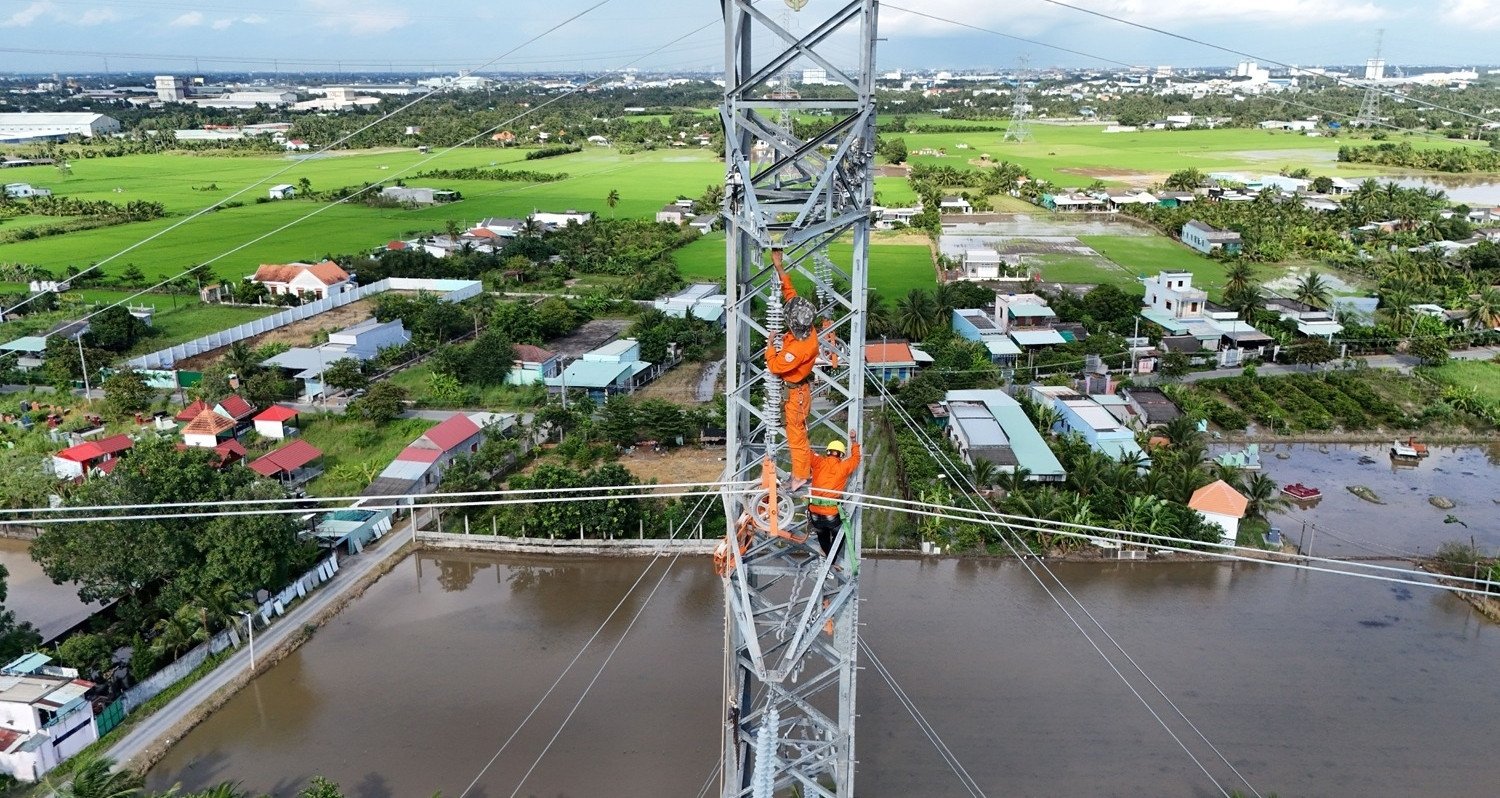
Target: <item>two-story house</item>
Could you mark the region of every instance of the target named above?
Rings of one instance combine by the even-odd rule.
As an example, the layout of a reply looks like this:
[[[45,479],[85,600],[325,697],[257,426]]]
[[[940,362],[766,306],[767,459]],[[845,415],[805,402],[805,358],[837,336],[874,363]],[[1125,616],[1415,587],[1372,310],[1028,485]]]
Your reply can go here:
[[[1009,336],[1014,343],[1023,350],[1063,344],[1068,340],[1052,327],[1058,315],[1049,306],[1046,299],[1033,293],[1005,293],[996,294],[995,320],[998,327]]]
[[[1336,320],[1334,312],[1330,310],[1316,307],[1296,300],[1278,297],[1271,297],[1264,300],[1264,309],[1278,314],[1281,319],[1295,321],[1298,333],[1307,337],[1317,337],[1328,341],[1343,331],[1343,325]]]
[[[1021,350],[997,324],[991,312],[985,309],[968,308],[953,310],[952,328],[955,333],[964,339],[985,345],[992,362],[1004,368],[1014,368]]]
[[[94,684],[78,678],[77,670],[50,666],[51,657],[31,652],[0,668],[0,771],[22,782],[36,782],[61,763],[98,739],[92,706],[85,696]]]
[[[1185,271],[1164,271],[1153,277],[1140,278],[1146,291],[1141,316],[1165,332],[1164,341],[1169,337],[1179,342],[1189,337],[1196,339],[1201,350],[1217,352],[1219,366],[1235,366],[1247,359],[1261,356],[1274,340],[1240,318],[1235,310],[1209,303],[1206,292],[1193,286],[1193,274]]]

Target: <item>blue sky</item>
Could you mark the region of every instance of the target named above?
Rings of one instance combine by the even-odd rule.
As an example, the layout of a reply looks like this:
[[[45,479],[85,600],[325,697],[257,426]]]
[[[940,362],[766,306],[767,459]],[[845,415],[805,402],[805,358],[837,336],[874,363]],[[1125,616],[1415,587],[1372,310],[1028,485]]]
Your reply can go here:
[[[306,61],[384,63],[398,69],[434,68],[452,71],[462,64],[479,65],[598,0],[520,3],[515,0],[452,0],[423,4],[397,0],[0,0],[0,71],[102,71],[103,56],[2,52],[7,48],[111,53],[110,71],[194,71],[191,59],[140,59],[127,54],[198,56],[198,71],[252,66],[211,61],[215,57],[286,59],[283,69],[314,68]],[[1373,51],[1376,29],[1386,28],[1386,55],[1391,63],[1463,65],[1500,62],[1494,43],[1500,21],[1487,0],[1287,0],[1226,2],[1211,0],[1067,0],[1072,3],[1253,52],[1278,61],[1305,65],[1360,62]],[[1133,63],[1191,65],[1233,64],[1237,57],[1032,0],[892,0],[926,12]],[[717,17],[719,4],[710,0],[613,0],[497,65],[517,69],[613,69]],[[1009,66],[1025,50],[1035,65],[1087,65],[1086,59],[924,19],[888,7],[882,12],[879,62],[883,68]],[[717,25],[638,64],[643,67],[712,69],[721,62]],[[766,0],[765,6],[779,15],[784,4]]]

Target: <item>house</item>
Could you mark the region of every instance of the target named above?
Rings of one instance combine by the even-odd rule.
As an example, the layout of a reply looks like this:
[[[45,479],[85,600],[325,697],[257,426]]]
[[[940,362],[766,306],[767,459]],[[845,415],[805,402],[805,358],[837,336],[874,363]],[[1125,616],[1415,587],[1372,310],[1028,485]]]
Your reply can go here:
[[[1117,211],[1129,205],[1159,205],[1158,199],[1150,193],[1143,191],[1135,191],[1133,192],[1107,193],[1105,199],[1106,205],[1111,210]]]
[[[1063,344],[1068,341],[1052,327],[1057,317],[1044,298],[1032,293],[997,293],[995,317],[997,326],[1023,351],[1043,347]]]
[[[1042,194],[1042,206],[1050,210],[1061,212],[1100,212],[1108,209],[1107,202],[1089,194],[1078,192],[1053,194]]]
[[[541,347],[528,344],[518,344],[513,347],[516,357],[511,371],[506,380],[507,384],[516,385],[527,385],[545,382],[547,378],[557,377],[561,368],[561,359],[557,354]]]
[[[119,434],[96,441],[88,441],[62,450],[54,454],[52,458],[53,473],[58,477],[64,479],[85,479],[92,473],[109,473],[117,464],[117,459],[133,446],[133,440],[127,435]]]
[[[422,187],[387,186],[382,188],[380,196],[396,203],[426,205],[451,203],[462,199],[461,193],[457,191]]]
[[[475,224],[475,229],[486,229],[504,238],[513,238],[518,235],[526,220],[518,218],[487,217]]]
[[[17,182],[3,185],[4,197],[12,199],[27,199],[37,197],[52,196],[52,190],[45,188],[35,187],[28,183]]]
[[[298,411],[294,408],[284,405],[273,405],[253,417],[254,430],[262,437],[280,440],[294,436],[297,431],[295,424],[298,419]]]
[[[939,210],[940,213],[954,213],[967,215],[973,213],[973,208],[968,200],[957,196],[946,196],[941,198]]]
[[[1187,202],[1192,202],[1197,200],[1197,193],[1190,191],[1167,191],[1155,193],[1158,203],[1161,207],[1170,208],[1175,208]]]
[[[1004,368],[1009,368],[1015,365],[1021,350],[996,324],[990,312],[982,309],[954,309],[952,320],[952,330],[961,337],[984,345],[989,353],[992,362]]]
[[[294,295],[307,299],[320,299],[354,289],[351,275],[334,261],[326,260],[315,264],[298,263],[284,264],[262,264],[249,280],[265,285],[271,295]]]
[[[584,390],[596,401],[601,401],[614,394],[631,392],[654,377],[662,367],[640,360],[640,343],[635,339],[621,339],[606,344],[591,351],[566,366],[559,376],[544,380],[552,394],[572,390]]]
[[[263,361],[262,365],[278,368],[302,383],[303,396],[314,397],[324,393],[322,375],[329,365],[340,359],[353,358],[362,362],[375,358],[383,349],[406,344],[412,338],[399,318],[383,323],[371,318],[346,329],[329,334],[328,341],[316,347],[295,347]]]
[[[1243,248],[1242,238],[1239,233],[1215,228],[1197,220],[1191,220],[1182,227],[1180,234],[1181,241],[1193,249],[1205,254],[1210,254],[1218,250],[1231,255],[1242,253]]]
[[[1239,320],[1237,311],[1207,302],[1207,293],[1192,286],[1192,273],[1184,271],[1163,271],[1153,278],[1140,277],[1145,289],[1145,303],[1148,307],[1140,315],[1173,337],[1190,335],[1197,339],[1201,349],[1218,352],[1220,366],[1235,366],[1248,357],[1258,357],[1273,340],[1246,322]]]
[[[290,487],[301,485],[321,474],[322,470],[313,465],[323,456],[323,452],[305,441],[300,439],[291,442],[249,463],[249,468],[262,476],[277,480]]]
[[[210,409],[202,411],[182,429],[183,441],[189,447],[215,448],[226,439],[230,439],[234,437],[235,424],[233,420]]]
[[[17,355],[13,365],[20,371],[30,371],[41,367],[44,363],[44,358],[47,342],[46,336],[25,336],[0,346],[0,352],[9,352]]]
[[[1248,500],[1225,481],[1219,480],[1196,490],[1190,498],[1188,506],[1197,512],[1205,521],[1218,527],[1221,531],[1221,544],[1232,545],[1237,540],[1238,524],[1245,515],[1248,504]]]
[[[716,284],[704,283],[694,283],[672,297],[654,299],[653,307],[674,318],[685,318],[690,317],[722,324],[724,320],[726,296],[720,293]]]
[[[580,212],[573,209],[569,209],[563,212],[549,212],[535,211],[528,217],[538,223],[551,228],[565,227],[569,224],[585,224],[592,220],[594,215],[590,212]]]
[[[1078,434],[1093,449],[1118,462],[1137,462],[1145,459],[1145,454],[1137,442],[1134,431],[1130,429],[1105,406],[1091,397],[1082,395],[1067,387],[1049,386],[1032,386],[1031,391],[1033,400],[1039,404],[1052,407],[1058,414],[1059,419],[1053,427],[1053,432]]]
[[[1000,278],[1006,266],[1000,253],[993,249],[976,249],[964,251],[962,261],[962,279],[971,280],[995,280]]]
[[[1001,390],[961,390],[947,392],[941,407],[947,418],[947,433],[966,463],[972,466],[981,459],[992,463],[1000,473],[1014,473],[1024,468],[1027,481],[1061,481],[1067,476],[1063,468],[1018,402]]]
[[[689,227],[705,235],[712,231],[718,222],[718,215],[710,214],[702,214],[694,217],[689,223]]]
[[[878,207],[872,208],[872,215],[876,215],[875,228],[880,229],[894,229],[897,223],[910,226],[915,218],[924,210],[920,204],[916,207],[894,208],[888,208]]]
[[[38,782],[47,773],[97,740],[93,706],[86,696],[95,684],[78,678],[78,670],[50,665],[51,657],[40,653],[29,653],[0,668],[0,772],[24,782]]]
[[[279,184],[271,187],[268,191],[269,198],[273,200],[282,200],[294,198],[297,194],[295,187],[290,184]]]
[[[1269,297],[1264,300],[1264,308],[1277,314],[1283,320],[1295,321],[1298,333],[1306,337],[1316,337],[1331,341],[1333,337],[1343,331],[1343,325],[1336,321],[1333,311],[1315,307],[1295,300],[1278,297]]]
[[[1144,387],[1128,387],[1122,391],[1128,406],[1134,414],[1136,422],[1145,429],[1163,426],[1175,419],[1183,416],[1178,406],[1159,389]]]
[[[893,380],[904,383],[916,374],[918,361],[911,345],[905,339],[894,341],[867,342],[864,349],[866,370],[885,384]]]
[[[397,495],[430,490],[438,484],[448,465],[455,459],[475,453],[490,430],[509,428],[515,423],[515,416],[507,414],[479,413],[468,414],[458,413],[429,430],[401,451],[364,492],[365,495]]]
[[[681,225],[690,213],[690,208],[686,209],[676,204],[670,204],[665,206],[656,213],[655,217],[655,221],[659,223],[666,223],[676,225]]]

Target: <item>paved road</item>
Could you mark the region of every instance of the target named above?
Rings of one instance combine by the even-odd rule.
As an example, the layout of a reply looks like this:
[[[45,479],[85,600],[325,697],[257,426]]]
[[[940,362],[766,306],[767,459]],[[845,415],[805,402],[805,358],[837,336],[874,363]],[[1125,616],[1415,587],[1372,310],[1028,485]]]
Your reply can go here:
[[[714,398],[718,377],[725,364],[724,359],[706,365],[695,388],[694,395],[695,400],[699,402],[709,402]]]
[[[1363,357],[1371,368],[1395,370],[1408,375],[1420,361],[1416,358],[1408,355],[1372,355]],[[1475,347],[1470,349],[1450,352],[1450,358],[1457,360],[1490,360],[1500,355],[1500,348],[1490,347]],[[1242,367],[1188,373],[1179,379],[1183,382],[1193,382],[1222,377],[1238,376],[1244,372]],[[1256,365],[1256,373],[1260,376],[1271,376],[1281,374],[1310,373],[1308,366],[1271,364],[1272,365]],[[1336,370],[1327,368],[1318,368],[1311,371],[1328,370]]]
[[[411,519],[407,524],[383,537],[358,555],[340,557],[340,569],[333,579],[264,630],[257,631],[255,642],[257,657],[262,658],[292,637],[336,602],[362,579],[397,554],[403,544],[412,538]],[[162,739],[195,708],[248,670],[250,663],[249,646],[243,646],[212,672],[189,687],[159,710],[130,729],[105,755],[122,765],[140,756],[155,744]]]

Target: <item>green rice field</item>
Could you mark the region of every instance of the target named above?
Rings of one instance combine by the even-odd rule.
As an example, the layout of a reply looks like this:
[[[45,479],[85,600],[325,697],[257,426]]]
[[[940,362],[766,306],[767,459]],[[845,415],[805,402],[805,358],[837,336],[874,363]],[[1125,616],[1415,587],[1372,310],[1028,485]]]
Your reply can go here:
[[[886,244],[871,242],[869,286],[887,297],[903,296],[913,289],[932,290],[936,285],[936,274],[929,247],[917,244]],[[684,280],[693,281],[721,282],[725,275],[725,234],[716,231],[693,242],[673,253]],[[829,248],[835,261],[847,263],[852,256],[852,245],[836,243]],[[799,290],[810,290],[811,285],[799,285]]]
[[[1500,364],[1492,361],[1451,361],[1443,366],[1432,368],[1422,368],[1421,373],[1442,383],[1462,388],[1474,388],[1482,399],[1500,405]]]

